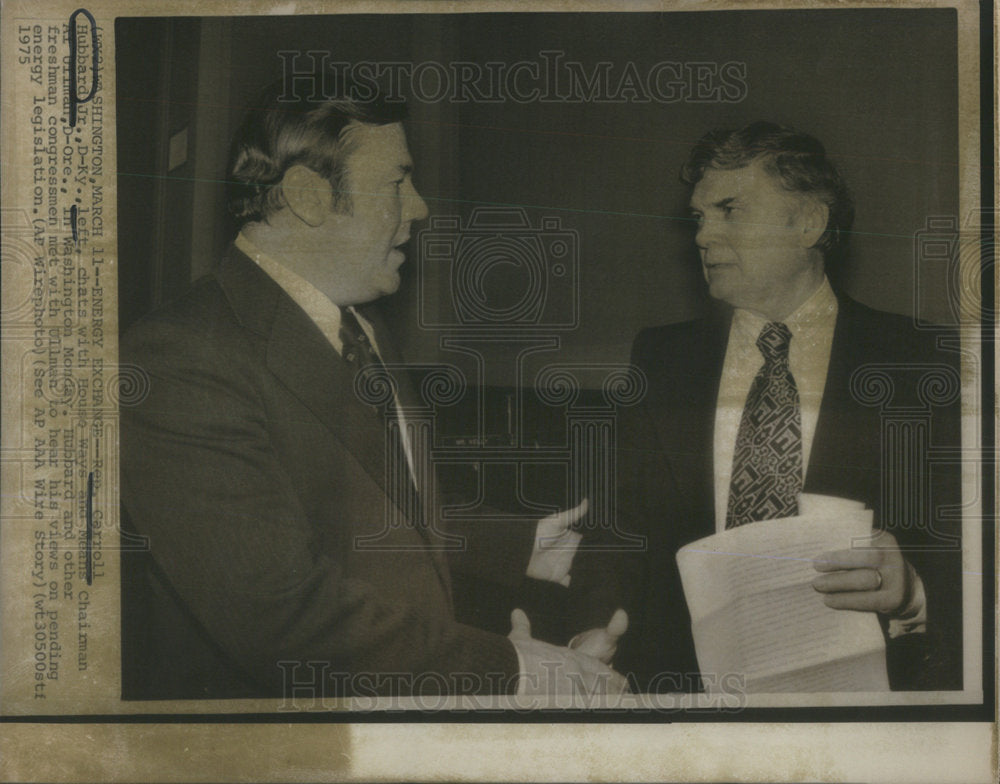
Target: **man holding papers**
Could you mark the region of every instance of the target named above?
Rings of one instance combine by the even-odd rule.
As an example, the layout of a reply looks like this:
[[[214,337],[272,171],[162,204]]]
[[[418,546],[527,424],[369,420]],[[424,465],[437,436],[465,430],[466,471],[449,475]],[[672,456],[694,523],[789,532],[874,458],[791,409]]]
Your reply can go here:
[[[615,668],[631,674],[639,691],[713,690],[710,681],[726,675],[699,668],[688,605],[677,562],[680,547],[760,521],[799,517],[802,492],[872,510],[874,534],[848,537],[839,550],[821,544],[804,559],[812,568],[797,594],[823,614],[830,608],[877,617],[886,641],[889,683],[893,689],[961,689],[961,553],[957,470],[929,469],[920,461],[928,445],[959,446],[957,354],[936,349],[935,332],[917,331],[910,319],[873,310],[832,289],[825,270],[844,247],[854,214],[848,189],[815,138],[772,123],[758,122],[739,130],[709,133],[695,146],[681,176],[693,188],[690,205],[703,272],[712,297],[724,307],[708,318],[641,331],[633,346],[633,362],[645,372],[649,390],[641,406],[622,411],[617,472],[619,524],[648,538],[645,553],[622,556],[611,580],[600,564],[601,554],[580,555],[574,569],[575,590],[584,590],[590,574],[604,613],[623,603],[633,626],[621,643]],[[703,557],[693,574],[709,581],[716,560]],[[894,428],[901,411],[912,427]],[[730,582],[730,594],[740,594],[746,586]]]

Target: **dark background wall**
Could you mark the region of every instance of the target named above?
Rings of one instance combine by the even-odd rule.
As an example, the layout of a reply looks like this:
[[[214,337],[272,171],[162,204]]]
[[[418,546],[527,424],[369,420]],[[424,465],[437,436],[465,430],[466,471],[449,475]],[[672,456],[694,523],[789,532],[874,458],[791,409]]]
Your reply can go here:
[[[578,238],[579,327],[558,332],[560,351],[545,352],[544,361],[625,362],[633,335],[643,326],[680,320],[698,313],[705,301],[685,208],[688,194],[676,175],[692,144],[707,130],[765,118],[787,123],[820,137],[852,186],[858,207],[855,231],[841,283],[850,294],[871,306],[906,314],[914,311],[915,269],[913,236],[929,216],[958,215],[958,154],[956,16],[951,9],[916,10],[765,11],[650,14],[493,14],[172,19],[122,19],[116,22],[119,162],[120,311],[123,327],[206,271],[233,235],[223,210],[222,183],[229,137],[258,86],[281,75],[280,49],[325,50],[333,61],[539,62],[541,51],[558,50],[589,68],[605,60],[618,75],[629,61],[643,74],[657,61],[746,63],[746,94],[740,102],[609,103],[603,102],[412,102],[408,134],[417,169],[415,179],[434,216],[456,215],[464,226],[475,206],[522,205],[533,227],[552,215]],[[408,358],[438,358],[440,331],[421,326],[421,313],[447,317],[452,285],[444,267],[424,265],[424,291],[415,284],[420,255],[414,243],[401,291],[389,301]],[[946,282],[923,270],[919,311],[926,320],[947,321],[949,316]],[[515,345],[500,341],[484,345],[488,383],[507,384]],[[525,285],[514,268],[491,280],[500,293]]]

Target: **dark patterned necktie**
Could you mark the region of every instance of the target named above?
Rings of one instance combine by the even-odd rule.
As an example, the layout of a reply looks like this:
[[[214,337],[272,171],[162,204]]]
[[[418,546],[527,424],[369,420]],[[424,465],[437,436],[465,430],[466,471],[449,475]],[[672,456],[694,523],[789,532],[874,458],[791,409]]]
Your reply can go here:
[[[369,339],[352,310],[344,307],[341,311],[341,322],[339,334],[343,345],[343,359],[360,370],[373,364],[380,368],[384,367]]]
[[[797,515],[797,495],[801,492],[803,480],[803,464],[800,402],[796,384],[789,367],[789,348],[791,333],[786,324],[771,322],[764,326],[756,343],[766,361],[755,377],[747,396],[736,440],[726,522],[726,529],[756,521]]]
[[[419,524],[423,516],[418,492],[413,480],[400,431],[402,425],[394,395],[387,403],[384,412],[386,439],[385,484],[390,497],[396,504],[414,523]],[[344,307],[341,311],[340,337],[343,345],[343,359],[359,372],[371,366],[392,378],[352,310]]]

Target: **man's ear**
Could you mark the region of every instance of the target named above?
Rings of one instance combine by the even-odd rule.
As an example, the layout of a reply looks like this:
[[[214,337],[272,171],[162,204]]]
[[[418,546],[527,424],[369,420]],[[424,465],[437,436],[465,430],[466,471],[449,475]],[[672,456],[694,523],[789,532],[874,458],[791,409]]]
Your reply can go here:
[[[303,222],[312,227],[321,226],[331,212],[333,198],[332,187],[329,181],[313,170],[303,165],[297,164],[287,168],[280,184],[284,201],[291,212]]]
[[[826,229],[829,218],[829,209],[827,205],[817,199],[809,199],[801,208],[799,219],[799,227],[801,231],[802,248],[812,248],[816,246]]]

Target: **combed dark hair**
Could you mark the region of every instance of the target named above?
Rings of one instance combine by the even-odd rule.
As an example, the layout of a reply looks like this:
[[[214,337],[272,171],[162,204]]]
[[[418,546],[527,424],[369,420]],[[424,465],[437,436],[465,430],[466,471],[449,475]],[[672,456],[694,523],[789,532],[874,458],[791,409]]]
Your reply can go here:
[[[230,150],[227,181],[227,199],[228,209],[238,225],[265,219],[283,207],[280,183],[286,171],[293,165],[301,164],[317,172],[332,184],[337,209],[350,209],[350,200],[345,181],[345,162],[350,152],[350,138],[343,132],[353,123],[383,125],[402,122],[407,112],[404,102],[388,103],[378,94],[366,88],[371,98],[363,101],[348,97],[329,97],[315,93],[324,80],[321,74],[316,74],[311,95],[296,92],[287,96],[285,80],[278,80],[264,88],[234,135]],[[341,95],[352,96],[361,92],[347,85]]]
[[[829,214],[826,229],[816,245],[828,260],[846,246],[847,236],[854,219],[854,204],[850,193],[838,171],[828,159],[823,145],[815,137],[775,123],[758,121],[737,130],[715,130],[702,137],[693,149],[681,173],[681,180],[692,186],[700,181],[707,167],[725,170],[740,169],[761,158],[766,170],[777,178],[787,190],[811,194],[828,206]]]

